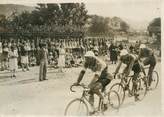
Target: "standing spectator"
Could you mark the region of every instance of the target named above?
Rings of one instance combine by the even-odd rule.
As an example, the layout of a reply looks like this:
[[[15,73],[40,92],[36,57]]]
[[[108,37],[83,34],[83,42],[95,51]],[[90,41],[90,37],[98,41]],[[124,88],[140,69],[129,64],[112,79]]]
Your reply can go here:
[[[21,48],[20,55],[21,53],[21,59],[22,71],[26,71],[24,70],[26,67],[27,71],[29,71],[29,67],[28,63],[29,65],[28,54],[28,50],[24,41],[23,43],[20,48]]]
[[[40,47],[42,47],[38,45],[36,48],[35,54],[36,58],[36,64],[39,65],[40,65],[40,55],[39,57]]]
[[[98,56],[99,52],[98,46],[94,46],[94,50],[93,50],[95,55]]]
[[[81,56],[78,56],[77,59],[77,64],[78,66],[82,66],[83,60]]]
[[[118,46],[118,48],[120,51],[124,48],[122,43],[121,42]]]
[[[13,46],[11,46],[11,50],[9,52],[9,68],[11,72],[11,78],[15,77],[16,79],[16,71],[18,67],[18,64],[17,60],[18,54],[17,49]]]
[[[132,44],[131,44],[129,48],[129,52],[132,53],[134,53],[134,48]]]
[[[71,62],[71,57],[69,51],[70,50],[67,50],[65,56],[65,64],[67,68],[71,67],[71,65],[70,60]]]
[[[6,70],[8,67],[8,56],[9,50],[8,43],[6,41],[3,45],[2,59],[3,63],[2,61],[2,70]]]
[[[39,81],[47,80],[46,77],[47,72],[48,58],[48,51],[46,47],[46,45],[44,42],[42,45],[41,43],[41,48],[39,53],[40,59],[40,66],[39,77]]]
[[[136,42],[134,46],[134,52],[137,54],[139,54],[140,46],[141,41],[140,43],[140,41],[136,41]]]
[[[117,60],[117,47],[112,43],[109,48],[110,55],[110,59],[112,63],[112,64],[116,64]]]
[[[21,67],[21,44],[20,39],[17,44],[18,54],[19,55],[17,59],[18,59],[18,68]]]
[[[63,67],[65,67],[65,51],[64,46],[61,45],[59,49],[59,59],[58,60],[59,72],[63,72],[62,69],[63,71]]]
[[[27,40],[25,44],[25,48],[27,52],[28,56],[28,60],[32,54],[31,48],[31,44],[29,40]],[[28,61],[28,65],[29,63],[31,61]]]
[[[35,44],[34,40],[32,40],[31,45],[31,53],[33,56],[35,51],[36,47],[35,49]]]
[[[35,66],[36,64],[36,58],[33,53],[32,56],[30,58],[30,66]]]
[[[2,68],[2,43],[0,41],[0,62],[1,68],[0,71]]]
[[[54,68],[57,68],[58,66],[58,57],[59,59],[58,49],[55,48],[53,52],[54,64]]]
[[[124,48],[122,41],[118,46],[117,56],[118,55],[120,55],[121,50],[125,49]]]

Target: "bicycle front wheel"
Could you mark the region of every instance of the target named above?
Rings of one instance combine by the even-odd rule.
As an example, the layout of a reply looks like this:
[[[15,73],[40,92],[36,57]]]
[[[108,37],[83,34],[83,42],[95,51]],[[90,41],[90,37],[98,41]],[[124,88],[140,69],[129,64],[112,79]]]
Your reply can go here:
[[[159,76],[157,72],[155,71],[153,71],[152,76],[151,84],[150,87],[152,90],[156,89],[159,82]]]
[[[115,109],[119,109],[120,105],[120,99],[119,95],[116,91],[112,90],[110,91],[109,91],[108,95],[109,105],[111,105],[111,107]]]
[[[123,85],[120,83],[115,83],[117,84],[113,84],[110,89],[111,90],[116,91],[118,93],[120,100],[120,105],[122,105],[124,101],[125,97],[125,91]]]
[[[89,115],[89,111],[88,106],[85,101],[79,98],[75,98],[77,99],[72,100],[66,107],[64,115],[69,116],[88,116]]]

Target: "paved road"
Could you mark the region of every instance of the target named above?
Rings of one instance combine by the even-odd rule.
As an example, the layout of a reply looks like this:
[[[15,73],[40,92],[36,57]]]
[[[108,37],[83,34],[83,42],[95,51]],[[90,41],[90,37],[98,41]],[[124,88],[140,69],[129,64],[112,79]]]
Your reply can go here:
[[[31,68],[29,72],[23,72],[19,69],[16,79],[11,79],[9,76],[8,72],[0,72],[0,93],[1,97],[0,104],[0,114],[11,115],[63,115],[66,104],[72,99],[80,96],[80,90],[79,93],[71,93],[69,90],[69,86],[74,82],[75,82],[79,73],[81,68],[79,68],[65,69],[65,73],[58,73],[57,70],[53,69],[49,69],[48,72],[48,80],[42,82],[38,82],[38,74],[39,68],[37,67],[33,67],[35,68]],[[113,109],[109,110],[105,113],[105,115],[134,116],[139,116],[143,115],[148,116],[160,116],[161,110],[161,84],[159,84],[158,88],[155,90],[148,93],[148,94],[143,101],[139,102],[134,102],[134,98],[133,97],[129,98],[126,98],[125,102],[122,106],[119,111],[111,110]],[[87,82],[92,76],[91,72],[89,70],[84,77],[83,82],[87,83]],[[108,71],[112,73],[115,68],[115,65],[110,65]],[[161,69],[160,63],[158,63],[156,69],[159,73],[160,75],[160,67]]]

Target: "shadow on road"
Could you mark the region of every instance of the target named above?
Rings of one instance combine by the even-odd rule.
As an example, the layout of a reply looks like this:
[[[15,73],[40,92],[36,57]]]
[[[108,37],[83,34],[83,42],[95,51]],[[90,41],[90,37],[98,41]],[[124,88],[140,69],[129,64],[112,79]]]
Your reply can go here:
[[[35,79],[34,78],[30,79],[27,79],[16,82],[19,84],[26,84],[30,83],[39,82]]]
[[[124,103],[123,106],[122,104],[120,108],[126,108],[130,106],[135,106],[135,102],[126,102],[128,103]]]

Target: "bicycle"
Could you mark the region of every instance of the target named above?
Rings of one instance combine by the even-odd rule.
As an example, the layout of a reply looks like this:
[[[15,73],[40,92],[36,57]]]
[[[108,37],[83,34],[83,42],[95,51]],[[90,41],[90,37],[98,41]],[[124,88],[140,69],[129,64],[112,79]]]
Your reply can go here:
[[[143,80],[145,79],[140,76],[142,75],[139,75],[136,81],[135,81],[137,85],[137,89],[134,89],[132,78],[133,78],[133,75],[125,77],[125,75],[121,74],[121,73],[117,75],[117,78],[122,80],[121,81],[112,85],[110,88],[110,90],[116,90],[114,91],[118,92],[120,99],[121,102],[119,103],[122,105],[125,99],[125,91],[128,91],[128,95],[129,97],[134,96],[134,91],[137,90],[135,91],[139,93],[138,98],[141,101],[145,96],[147,92],[147,84],[145,80]],[[114,78],[116,77],[115,75]]]
[[[90,89],[86,86],[83,84],[79,84],[78,86],[82,87],[83,89],[82,96],[80,98],[76,98],[69,102],[65,109],[64,115],[69,115],[74,116],[74,112],[75,112],[75,116],[81,115],[85,116],[89,115],[89,109],[92,108],[92,110],[96,110],[94,111],[95,113],[93,114],[100,114],[104,115],[104,104],[102,99],[100,97],[99,100],[98,107],[95,109],[90,103],[88,98]],[[104,93],[104,98],[108,98],[108,106],[109,108],[109,104],[112,108],[116,109],[119,109],[120,105],[120,99],[118,93],[115,91],[110,91],[107,93],[105,93],[105,91],[101,93]],[[75,92],[72,88],[77,85],[71,85],[70,90],[72,91],[70,92]],[[117,102],[113,102],[111,101],[115,101],[110,99],[114,98],[116,101]],[[74,105],[76,103],[79,105]],[[70,110],[73,109],[72,111]],[[77,110],[76,112],[74,111]]]
[[[148,73],[145,77],[147,85],[147,86],[149,86],[149,89],[150,91],[150,89],[153,90],[157,88],[159,81],[159,77],[158,72],[154,70],[152,73],[152,79],[153,80],[149,81],[149,79]],[[144,67],[144,71],[146,69],[149,69],[149,67]],[[150,83],[150,87],[149,84],[149,82],[152,82]],[[148,89],[148,88],[147,87],[147,89]]]

